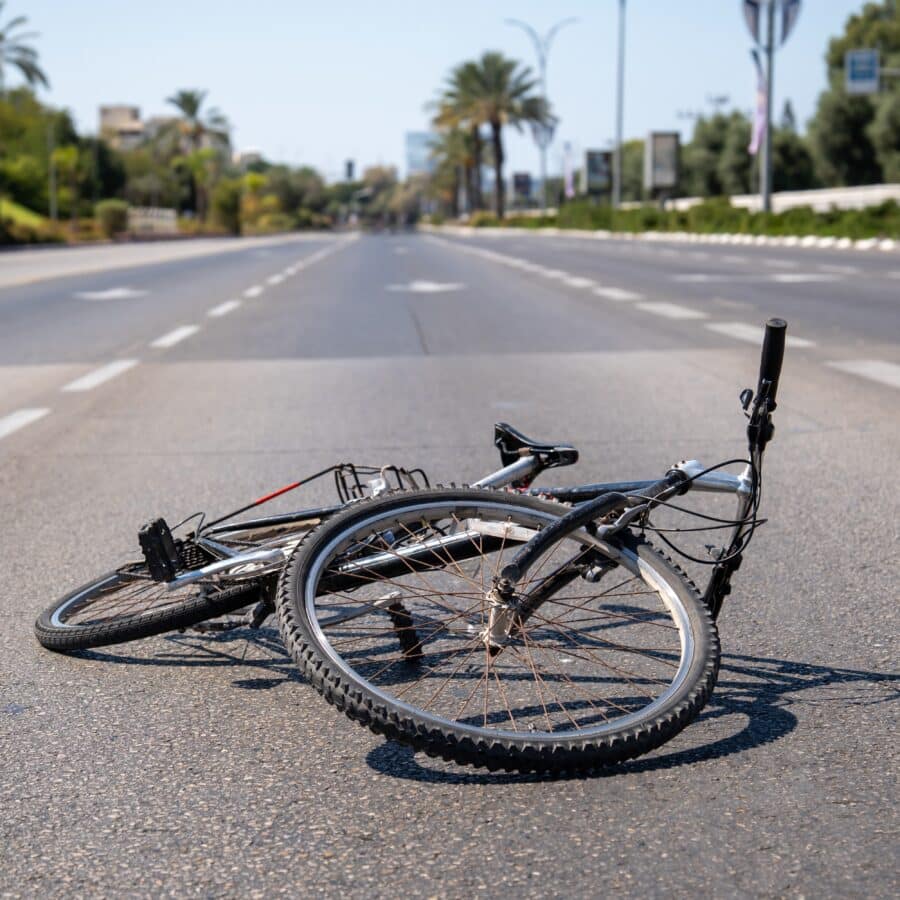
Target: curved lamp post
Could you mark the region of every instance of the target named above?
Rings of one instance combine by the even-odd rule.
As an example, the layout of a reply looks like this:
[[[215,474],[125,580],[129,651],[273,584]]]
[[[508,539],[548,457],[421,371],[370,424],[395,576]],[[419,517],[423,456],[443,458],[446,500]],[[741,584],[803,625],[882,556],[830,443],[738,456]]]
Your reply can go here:
[[[528,23],[515,19],[506,19],[505,23],[523,29],[528,34],[532,41],[537,55],[539,76],[542,98],[547,102],[546,72],[548,55],[554,38],[564,26],[577,23],[578,18],[567,18],[555,23],[542,37]],[[533,129],[535,141],[539,147],[543,206],[546,210],[548,197],[547,190],[547,151],[553,137],[553,128],[549,126],[542,127],[538,126]]]

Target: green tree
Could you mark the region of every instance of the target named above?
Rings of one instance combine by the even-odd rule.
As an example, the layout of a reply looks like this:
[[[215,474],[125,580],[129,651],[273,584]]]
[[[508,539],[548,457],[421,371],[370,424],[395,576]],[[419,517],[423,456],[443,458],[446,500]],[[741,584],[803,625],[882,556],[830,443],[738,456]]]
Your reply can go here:
[[[639,139],[625,142],[622,149],[622,198],[627,202],[640,202],[644,198],[643,177],[644,155],[644,141]]]
[[[817,186],[814,162],[806,140],[791,129],[780,128],[773,133],[773,170],[774,174],[773,185],[775,191],[807,190]]]
[[[844,64],[846,51],[861,48],[879,49],[882,67],[900,68],[900,7],[892,0],[866,3],[860,12],[849,17],[842,34],[830,41],[826,57],[830,87],[820,95],[816,114],[810,126],[812,149],[819,176],[825,184],[850,185],[880,182],[887,176],[885,170],[893,166],[893,149],[897,145],[891,143],[890,111],[879,118],[882,105],[893,106],[895,96],[900,90],[896,80],[885,80],[880,94],[869,96],[847,96],[844,85]]]
[[[28,85],[32,87],[40,85],[48,88],[49,82],[38,62],[38,53],[27,43],[39,35],[34,32],[24,32],[20,30],[28,21],[26,16],[16,16],[0,28],[0,99],[5,99],[5,67],[9,65],[15,67],[25,79]],[[2,14],[5,6],[5,0],[0,0],[0,14]]]
[[[875,116],[867,130],[867,134],[876,153],[882,172],[883,179],[888,182],[900,182],[900,91],[894,90],[880,102]]]
[[[53,155],[53,161],[60,179],[65,186],[64,198],[73,224],[73,229],[78,213],[78,205],[80,197],[80,184],[84,171],[84,157],[77,144],[70,144],[55,148]]]
[[[733,133],[742,128],[746,120],[738,112],[727,115],[719,113],[709,117],[701,117],[697,119],[691,141],[685,146],[683,154],[683,180],[686,193],[692,196],[717,196],[726,192],[722,179],[723,173],[729,180],[732,187],[738,179],[734,173],[740,169],[733,156],[737,149],[737,141]],[[729,157],[723,166],[722,161],[727,144],[729,151]]]
[[[223,178],[218,182],[213,190],[211,199],[212,215],[215,223],[235,235],[240,234],[242,229],[241,212],[242,184],[240,178]]]
[[[742,114],[735,112],[728,117],[721,153],[717,164],[716,175],[721,193],[732,195],[749,193],[751,186],[751,170],[755,157],[751,156],[748,149],[751,139],[751,124]]]
[[[810,138],[819,178],[828,186],[840,186],[879,183],[882,179],[882,171],[876,150],[869,137],[869,128],[875,117],[874,104],[866,96],[849,96],[841,89],[834,89],[820,95],[817,111],[810,127]]]

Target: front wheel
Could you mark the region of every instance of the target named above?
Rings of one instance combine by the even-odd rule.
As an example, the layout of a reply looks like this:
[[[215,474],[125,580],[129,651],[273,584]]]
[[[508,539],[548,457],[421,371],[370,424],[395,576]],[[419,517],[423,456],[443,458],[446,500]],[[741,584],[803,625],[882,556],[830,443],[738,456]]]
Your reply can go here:
[[[452,489],[400,493],[355,505],[312,534],[294,553],[282,575],[276,604],[282,636],[296,661],[327,700],[370,729],[447,760],[509,770],[558,771],[618,763],[656,748],[682,730],[701,710],[715,686],[720,646],[714,625],[694,586],[647,543],[629,533],[604,546],[580,530],[550,548],[516,587],[515,603],[501,609],[491,590],[494,578],[523,544],[569,508],[518,494],[480,490]]]

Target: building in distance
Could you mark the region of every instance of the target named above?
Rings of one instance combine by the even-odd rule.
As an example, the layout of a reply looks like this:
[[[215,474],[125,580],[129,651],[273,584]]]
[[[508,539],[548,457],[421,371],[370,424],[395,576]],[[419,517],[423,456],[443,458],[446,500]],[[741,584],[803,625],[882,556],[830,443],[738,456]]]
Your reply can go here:
[[[406,177],[432,173],[434,169],[434,162],[431,155],[434,136],[431,132],[423,131],[416,132],[410,131],[405,134],[406,164]]]
[[[99,108],[99,133],[114,149],[127,151],[136,147],[143,141],[145,136],[143,124],[138,107],[126,105],[106,105]]]

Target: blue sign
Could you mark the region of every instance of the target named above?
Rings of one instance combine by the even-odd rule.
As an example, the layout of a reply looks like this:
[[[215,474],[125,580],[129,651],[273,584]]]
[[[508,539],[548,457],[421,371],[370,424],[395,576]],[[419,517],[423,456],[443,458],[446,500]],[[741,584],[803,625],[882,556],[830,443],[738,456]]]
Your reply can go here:
[[[845,56],[845,86],[847,94],[860,95],[877,93],[880,85],[880,62],[879,51],[875,49],[858,49],[848,51]]]

